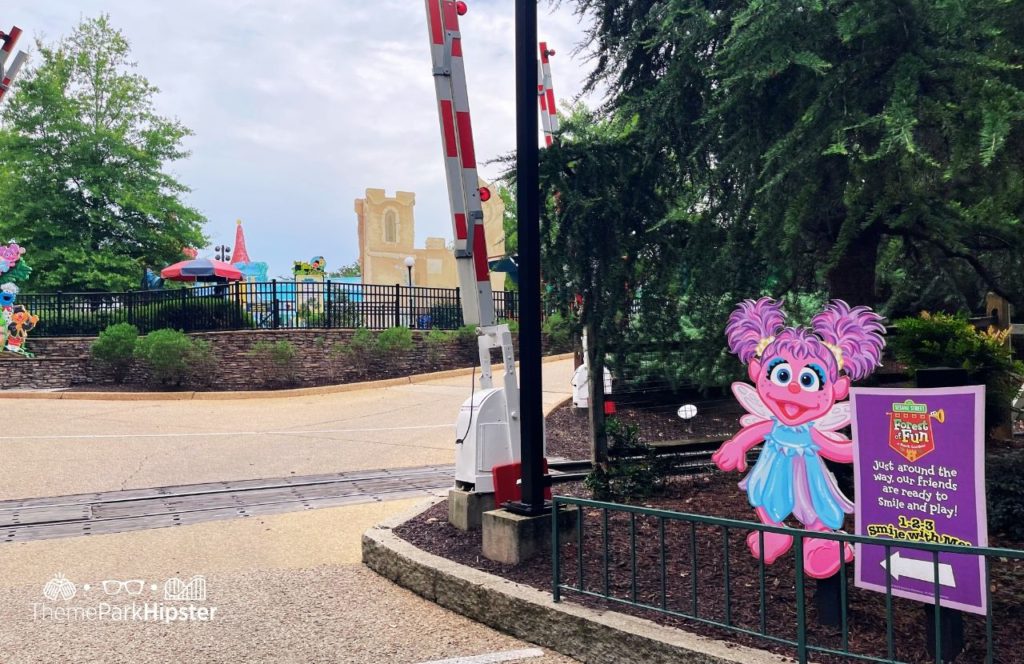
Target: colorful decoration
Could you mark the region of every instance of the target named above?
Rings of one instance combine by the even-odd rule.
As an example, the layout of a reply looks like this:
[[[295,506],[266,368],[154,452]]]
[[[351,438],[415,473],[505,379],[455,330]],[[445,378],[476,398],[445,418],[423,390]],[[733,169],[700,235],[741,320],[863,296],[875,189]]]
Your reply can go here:
[[[21,256],[25,253],[25,249],[13,242],[5,247],[0,247],[0,273],[6,273],[20,260]]]
[[[293,261],[293,273],[296,278],[305,277],[318,277],[322,279],[325,275],[326,271],[326,262],[323,256],[314,256],[309,262],[297,261]]]
[[[3,323],[0,329],[0,348],[31,357],[31,354],[27,352],[25,343],[29,332],[37,326],[39,317],[29,312],[25,306],[16,303],[19,288],[13,281],[27,279],[31,273],[31,269],[23,259],[26,250],[12,240],[7,246],[0,246],[0,288],[0,315],[2,315]]]
[[[848,402],[837,403],[848,396],[851,381],[867,377],[879,363],[884,341],[884,329],[877,314],[862,306],[851,308],[844,300],[834,300],[812,320],[811,329],[784,326],[785,316],[781,302],[766,297],[742,302],[730,317],[726,331],[730,350],[748,365],[748,375],[755,387],[739,382],[732,384],[733,393],[748,412],[740,420],[742,429],[712,456],[717,466],[724,471],[746,471],[748,451],[763,441],[764,447],[749,474],[739,484],[762,523],[779,527],[792,514],[807,530],[824,532],[842,529],[845,515],[853,512],[853,505],[838,489],[834,476],[825,466],[824,459],[851,464],[853,449],[849,439],[836,431],[850,423],[851,410]],[[828,578],[837,572],[840,565],[839,542],[808,538],[803,551],[805,573],[815,578]],[[771,564],[791,548],[793,536],[774,533],[763,533],[764,561]],[[761,534],[752,531],[746,541],[753,556],[760,557]],[[853,559],[853,549],[846,544],[842,557],[848,562]]]
[[[850,400],[853,409],[854,475],[856,490],[855,534],[892,540],[892,547],[857,545],[854,579],[856,586],[934,604],[938,595],[941,606],[987,615],[985,557],[941,552],[933,559],[931,552],[898,546],[904,542],[924,542],[969,547],[988,546],[985,482],[985,386],[965,386],[927,389],[852,388]]]
[[[242,222],[239,218],[236,222],[236,234],[234,248],[231,258],[229,262],[236,265],[241,264],[247,264],[252,262],[248,254],[246,244]]]
[[[194,259],[183,261],[167,267],[161,270],[161,279],[189,282],[197,281],[206,282],[223,282],[238,281],[242,279],[242,274],[237,268],[227,263],[209,259]]]
[[[4,314],[5,320],[9,321],[7,325],[7,337],[5,348],[11,352],[24,353],[24,343],[28,336],[28,332],[35,328],[39,320],[38,316],[32,314],[22,305],[13,305],[10,314],[5,309]]]

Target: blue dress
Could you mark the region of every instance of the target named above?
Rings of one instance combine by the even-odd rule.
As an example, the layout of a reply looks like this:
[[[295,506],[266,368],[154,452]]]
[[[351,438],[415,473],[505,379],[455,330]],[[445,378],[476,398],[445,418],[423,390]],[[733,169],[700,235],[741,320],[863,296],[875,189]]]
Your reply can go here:
[[[780,523],[791,514],[806,526],[817,520],[836,531],[842,527],[845,514],[853,512],[853,505],[838,489],[834,475],[827,469],[818,453],[819,447],[813,440],[811,432],[814,423],[810,422],[796,426],[788,426],[773,417],[773,428],[765,437],[764,447],[752,469],[739,485],[747,493],[750,504],[756,508],[763,508],[773,521]]]

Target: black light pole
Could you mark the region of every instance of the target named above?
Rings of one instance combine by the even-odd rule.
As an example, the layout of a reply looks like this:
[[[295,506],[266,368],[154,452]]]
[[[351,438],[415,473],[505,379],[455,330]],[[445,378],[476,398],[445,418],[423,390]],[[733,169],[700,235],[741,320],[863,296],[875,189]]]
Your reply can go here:
[[[215,252],[215,259],[219,261],[226,262],[230,260],[231,252],[231,247],[227,245],[218,245],[214,247]]]
[[[519,358],[520,364],[522,500],[507,506],[512,512],[537,516],[549,509],[544,502],[542,380],[541,370],[539,188],[539,166],[537,91],[537,0],[516,0],[515,9],[516,32],[515,39],[517,130],[517,224],[519,241],[520,311]]]

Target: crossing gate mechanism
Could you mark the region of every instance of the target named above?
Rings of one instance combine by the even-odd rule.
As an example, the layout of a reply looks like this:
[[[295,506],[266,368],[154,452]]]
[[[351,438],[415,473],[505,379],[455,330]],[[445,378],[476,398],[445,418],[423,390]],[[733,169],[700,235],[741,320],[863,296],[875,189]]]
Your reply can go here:
[[[494,492],[491,469],[495,466],[518,462],[521,456],[520,398],[511,333],[507,325],[497,323],[492,296],[481,200],[487,200],[491,192],[479,189],[459,19],[468,9],[461,0],[426,0],[428,31],[446,177],[455,243],[454,247],[464,322],[478,326],[478,345],[480,364],[480,386],[461,407],[456,423],[456,487],[484,494]],[[557,126],[548,56],[554,54],[543,41],[540,45],[541,59],[538,63],[538,93],[544,124],[546,142],[550,145]],[[495,387],[491,367],[491,349],[501,349],[503,371],[501,387]]]

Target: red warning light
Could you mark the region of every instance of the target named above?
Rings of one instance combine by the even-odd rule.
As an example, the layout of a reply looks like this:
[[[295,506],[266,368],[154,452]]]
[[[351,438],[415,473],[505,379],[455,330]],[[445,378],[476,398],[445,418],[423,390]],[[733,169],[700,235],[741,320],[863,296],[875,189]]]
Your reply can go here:
[[[479,192],[480,199],[482,202],[486,202],[491,198],[491,193],[487,187],[480,187]]]
[[[554,56],[556,53],[557,52],[553,49],[548,49],[547,52],[546,52],[548,56]]]
[[[460,0],[456,3],[456,7],[458,15],[462,16],[466,14],[468,10],[466,3]]]

